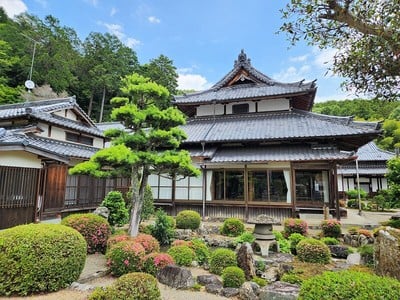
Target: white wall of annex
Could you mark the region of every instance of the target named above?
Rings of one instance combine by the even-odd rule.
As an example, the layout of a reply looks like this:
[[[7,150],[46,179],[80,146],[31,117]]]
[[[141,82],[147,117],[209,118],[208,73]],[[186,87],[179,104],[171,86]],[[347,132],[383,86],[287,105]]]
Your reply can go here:
[[[258,102],[258,112],[271,111],[275,111],[288,110],[289,108],[289,99],[283,98],[279,99],[263,100],[262,100]]]
[[[27,152],[20,150],[22,151],[4,151],[0,152],[0,165],[3,166],[24,167],[25,168],[42,168],[41,161],[42,160],[38,159],[37,155]]]

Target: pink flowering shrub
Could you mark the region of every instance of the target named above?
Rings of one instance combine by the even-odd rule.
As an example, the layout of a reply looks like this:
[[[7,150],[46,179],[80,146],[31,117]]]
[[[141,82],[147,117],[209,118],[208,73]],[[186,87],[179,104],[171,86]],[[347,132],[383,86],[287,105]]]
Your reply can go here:
[[[153,252],[157,252],[160,251],[160,246],[158,240],[156,239],[152,236],[148,234],[138,234],[134,239],[135,242],[141,244],[145,250],[146,254]]]
[[[133,239],[132,237],[124,233],[123,234],[119,234],[113,235],[107,240],[107,250],[108,252],[111,248],[111,247],[120,242],[129,240]]]
[[[292,233],[298,233],[304,236],[306,236],[308,231],[308,225],[306,221],[301,219],[295,218],[289,218],[284,220],[284,235],[287,239]]]
[[[157,272],[166,266],[175,263],[174,260],[169,254],[165,253],[151,253],[143,257],[142,262],[142,271],[146,273],[148,273],[154,276],[156,276]]]
[[[111,233],[111,228],[107,220],[100,216],[92,213],[88,213],[84,214],[73,214],[68,216],[61,221],[61,224],[71,227],[78,231],[85,239],[87,243],[87,253],[91,254],[99,252],[105,253],[107,245],[107,241]]]
[[[326,237],[330,237],[337,238],[341,236],[341,225],[340,221],[333,219],[329,219],[327,220],[323,220],[321,223],[321,227],[323,236]]]
[[[369,230],[361,228],[357,230],[357,234],[360,235],[364,235],[364,236],[372,238],[373,237],[373,233]]]
[[[145,250],[141,244],[136,242],[132,240],[126,240],[115,244],[106,254],[107,261],[107,265],[111,271],[112,275],[119,276],[132,272],[138,272],[141,268],[141,264],[142,260],[145,255]]]

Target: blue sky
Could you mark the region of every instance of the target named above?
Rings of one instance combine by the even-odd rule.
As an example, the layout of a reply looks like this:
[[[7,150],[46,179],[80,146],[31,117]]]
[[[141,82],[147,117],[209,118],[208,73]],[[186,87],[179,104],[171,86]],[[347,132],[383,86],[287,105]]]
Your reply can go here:
[[[4,8],[10,17],[25,11],[43,19],[47,15],[52,15],[60,20],[61,25],[73,27],[83,41],[90,32],[109,32],[118,36],[122,42],[134,49],[141,64],[162,54],[168,56],[179,70],[179,88],[200,90],[210,87],[232,69],[234,61],[243,48],[255,68],[274,79],[284,82],[290,82],[304,79],[307,81],[317,79],[318,90],[316,100],[318,102],[334,99],[338,100],[355,97],[339,88],[342,79],[326,72],[327,68],[332,60],[333,50],[320,50],[304,43],[291,47],[284,34],[276,34],[282,22],[279,11],[289,0],[250,0],[246,1],[232,0],[203,0],[199,1],[183,0],[17,0],[0,0],[0,6]]]

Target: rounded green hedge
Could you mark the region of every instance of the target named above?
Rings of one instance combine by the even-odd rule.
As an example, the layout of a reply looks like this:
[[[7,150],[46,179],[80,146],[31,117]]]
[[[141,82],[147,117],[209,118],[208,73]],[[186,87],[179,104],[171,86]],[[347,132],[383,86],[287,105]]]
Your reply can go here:
[[[331,254],[328,246],[324,242],[311,238],[307,238],[300,241],[297,245],[296,249],[297,255],[300,261],[314,263],[326,264],[330,262]]]
[[[226,268],[222,271],[222,275],[221,275],[224,287],[228,287],[237,288],[241,287],[242,285],[245,281],[246,280],[244,271],[240,268],[236,266],[231,266]]]
[[[87,243],[87,253],[91,254],[98,252],[105,253],[107,248],[107,241],[111,234],[111,228],[107,220],[100,216],[92,213],[88,213],[84,214],[74,214],[70,215],[63,219],[62,218],[61,224],[71,227],[75,229],[82,234],[85,239]]]
[[[230,266],[237,266],[237,262],[236,253],[233,251],[229,249],[223,248],[218,248],[211,253],[209,262],[210,268],[210,272],[221,276],[223,269]]]
[[[223,224],[220,230],[221,234],[233,237],[235,237],[240,236],[243,232],[244,234],[245,228],[244,224],[240,219],[236,218],[227,218],[223,223]]]
[[[190,266],[195,259],[196,259],[196,255],[193,249],[186,245],[180,245],[178,246],[173,246],[166,252],[171,256],[172,256],[176,264],[180,266]]]
[[[66,287],[78,279],[84,267],[86,258],[86,243],[82,235],[72,228],[57,224],[31,224],[27,225],[23,225],[0,231],[0,295],[10,295],[14,294],[25,295],[33,293],[48,292],[52,292]]]
[[[345,270],[346,271],[334,272],[325,272],[322,274],[303,281],[298,300],[329,300],[333,299],[338,300],[375,299],[385,300],[400,299],[400,281],[391,278],[379,277],[379,276],[362,272],[358,272]]]
[[[116,300],[161,300],[161,295],[160,290],[158,286],[157,280],[151,275],[145,273],[138,272],[126,274],[117,279],[112,285],[104,289],[100,288],[95,289],[89,297],[89,300],[105,300],[109,299]]]
[[[190,229],[195,230],[199,228],[201,222],[201,218],[200,214],[195,211],[188,210],[184,210],[180,212],[179,212],[177,216],[176,217],[176,228],[181,229]]]

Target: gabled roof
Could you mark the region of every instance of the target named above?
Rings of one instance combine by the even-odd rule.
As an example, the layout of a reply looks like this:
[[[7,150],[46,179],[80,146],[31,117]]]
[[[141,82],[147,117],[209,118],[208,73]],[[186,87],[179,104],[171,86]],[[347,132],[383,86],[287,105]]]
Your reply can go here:
[[[289,111],[269,112],[235,115],[208,116],[189,119],[186,125],[182,126],[187,135],[187,139],[182,144],[211,143],[217,144],[226,143],[246,143],[253,142],[264,143],[296,141],[308,140],[309,141],[317,139],[331,141],[341,139],[347,139],[349,144],[342,145],[344,150],[356,150],[359,146],[364,144],[380,133],[379,124],[366,122],[356,122],[350,117],[339,117],[322,115],[300,110],[294,110]]]
[[[74,158],[81,159],[88,159],[99,150],[98,148],[72,143],[34,136],[32,135],[26,134],[19,130],[7,130],[3,128],[0,128],[0,145],[1,143],[0,151],[22,150],[48,158],[60,161],[66,163],[68,163],[70,159]]]
[[[359,148],[357,152],[358,160],[361,161],[383,161],[385,162],[395,156],[395,153],[378,148],[376,144],[373,142],[371,142]]]
[[[253,67],[243,50],[242,50],[234,64],[234,68],[219,81],[208,90],[175,97],[175,102],[182,110],[188,110],[187,106],[193,105],[230,102],[237,101],[241,101],[247,99],[257,100],[258,99],[281,98],[289,98],[291,101],[291,106],[299,109],[310,110],[313,104],[316,91],[315,81],[309,82],[300,81],[291,83],[284,83],[274,80]]]
[[[74,97],[69,97],[67,98],[33,101],[7,105],[0,105],[0,120],[5,120],[19,118],[31,118],[79,131],[91,134],[97,136],[103,137],[102,131],[98,129],[90,118],[78,105]],[[85,123],[79,122],[58,116],[52,113],[66,109],[72,109]]]

